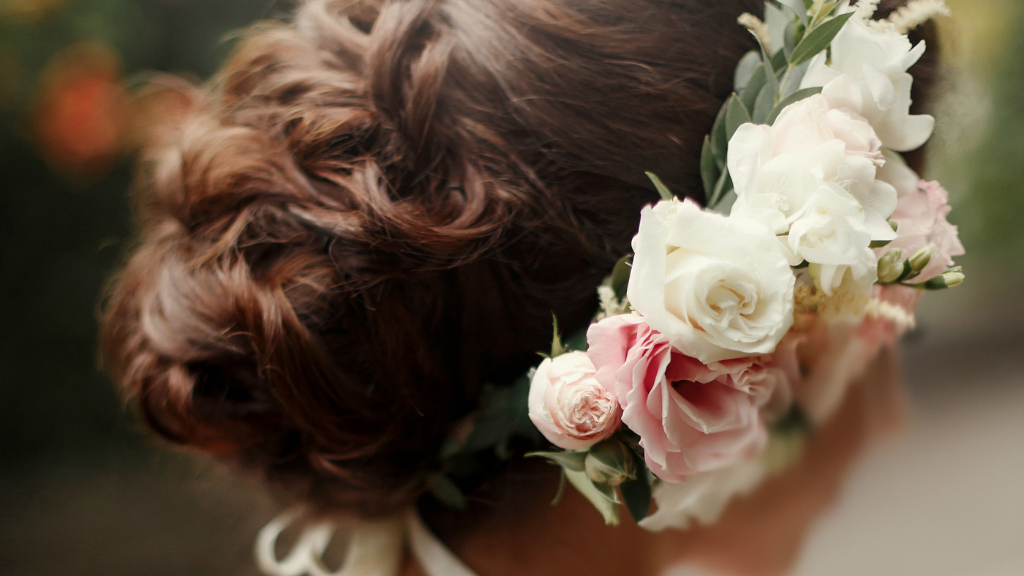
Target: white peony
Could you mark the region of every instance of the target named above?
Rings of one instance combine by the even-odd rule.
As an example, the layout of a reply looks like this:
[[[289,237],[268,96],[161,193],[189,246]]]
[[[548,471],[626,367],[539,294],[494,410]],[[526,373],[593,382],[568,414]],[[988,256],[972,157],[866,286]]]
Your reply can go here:
[[[829,295],[836,291],[866,292],[875,280],[875,258],[869,247],[872,241],[892,241],[896,235],[888,221],[896,206],[897,193],[893,186],[876,178],[878,170],[887,163],[879,140],[867,121],[851,111],[832,107],[822,95],[815,95],[787,107],[772,126],[747,124],[740,127],[730,141],[728,163],[737,196],[731,211],[731,217],[756,220],[778,235],[790,264],[794,266],[806,261],[820,270],[821,288]]]
[[[833,107],[850,109],[866,119],[874,129],[884,146],[893,150],[906,151],[920,148],[930,137],[934,128],[934,117],[927,115],[910,115],[912,77],[907,71],[919,60],[926,50],[924,41],[914,47],[905,34],[900,33],[890,24],[875,21],[871,26],[862,18],[852,17],[831,43],[830,55],[823,51],[812,60],[801,84],[801,88],[823,87],[822,94]]]
[[[774,234],[758,222],[731,218],[704,211],[690,199],[683,202],[672,200],[643,209],[638,235],[633,240],[634,257],[627,295],[634,310],[643,316],[651,328],[665,336],[676,349],[704,363],[770,353],[792,324],[793,296],[795,277]]]
[[[681,483],[660,482],[653,489],[653,498],[657,505],[657,510],[638,524],[643,528],[655,532],[671,529],[687,529],[694,520],[703,525],[709,525],[716,522],[729,504],[735,497],[748,494],[761,484],[767,474],[767,468],[760,458],[750,461],[746,461],[713,471],[690,475]]]

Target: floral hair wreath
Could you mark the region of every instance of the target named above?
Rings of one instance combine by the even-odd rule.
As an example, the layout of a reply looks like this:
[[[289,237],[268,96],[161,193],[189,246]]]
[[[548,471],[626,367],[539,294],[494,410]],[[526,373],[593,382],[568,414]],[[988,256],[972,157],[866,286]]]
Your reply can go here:
[[[430,479],[430,491],[441,501],[458,508],[466,503],[455,479],[464,457],[489,449],[506,459],[511,438],[541,434],[555,447],[528,455],[543,457],[562,468],[564,477],[612,524],[618,524],[621,503],[644,528],[655,530],[714,522],[730,499],[798,459],[804,433],[830,416],[849,385],[883,345],[890,345],[914,324],[914,310],[922,292],[959,285],[965,277],[952,258],[965,252],[948,217],[947,193],[938,183],[921,181],[898,154],[921,147],[933,133],[933,117],[910,114],[911,68],[926,50],[924,41],[914,47],[906,35],[911,28],[948,11],[942,0],[914,0],[884,20],[874,20],[878,1],[774,0],[765,4],[765,21],[746,13],[738,20],[756,36],[760,49],[744,56],[735,72],[735,89],[704,141],[700,164],[708,208],[675,197],[654,174],[648,174],[664,200],[643,210],[631,257],[624,258],[598,290],[602,309],[587,332],[562,343],[557,328],[549,357],[511,388],[489,390],[480,408],[442,449],[442,470]]]

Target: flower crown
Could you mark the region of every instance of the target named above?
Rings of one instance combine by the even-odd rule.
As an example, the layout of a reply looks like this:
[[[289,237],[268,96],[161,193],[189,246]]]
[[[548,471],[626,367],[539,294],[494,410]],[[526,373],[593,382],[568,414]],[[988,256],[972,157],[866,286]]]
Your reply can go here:
[[[511,438],[541,434],[555,447],[535,453],[560,467],[566,480],[589,500],[610,524],[618,524],[621,503],[641,526],[653,530],[714,522],[733,496],[753,489],[766,477],[797,460],[805,432],[831,415],[849,385],[878,351],[914,326],[914,310],[922,292],[960,285],[965,276],[951,258],[965,252],[948,220],[947,192],[937,183],[920,180],[898,153],[919,148],[932,136],[934,118],[910,114],[912,78],[908,71],[925,52],[925,42],[912,46],[906,32],[937,15],[949,13],[942,0],[914,0],[884,20],[874,20],[879,0],[855,3],[818,0],[773,0],[765,4],[765,21],[746,13],[738,19],[757,38],[760,49],[744,56],[735,71],[735,88],[703,144],[700,166],[708,207],[676,198],[654,174],[648,174],[664,200],[643,210],[632,251],[598,289],[602,309],[589,329],[563,343],[556,328],[550,356],[512,387],[489,389],[480,408],[441,450],[442,468],[429,481],[434,497],[456,508],[466,504],[455,480],[466,456],[490,449],[506,459]]]

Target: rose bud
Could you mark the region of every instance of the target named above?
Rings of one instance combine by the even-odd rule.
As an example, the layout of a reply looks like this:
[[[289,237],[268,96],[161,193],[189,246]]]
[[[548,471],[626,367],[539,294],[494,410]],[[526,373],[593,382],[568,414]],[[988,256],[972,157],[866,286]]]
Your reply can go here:
[[[589,451],[585,460],[585,469],[588,476],[595,484],[613,487],[617,486],[636,477],[636,468],[634,459],[630,450],[619,441],[605,441],[595,446]]]
[[[585,352],[571,352],[552,359],[546,359],[537,369],[532,379],[529,397],[529,415],[534,424],[550,442],[559,447],[571,450],[587,448],[607,438],[616,431],[620,424],[621,410],[614,395],[603,387],[595,378],[596,370]]]

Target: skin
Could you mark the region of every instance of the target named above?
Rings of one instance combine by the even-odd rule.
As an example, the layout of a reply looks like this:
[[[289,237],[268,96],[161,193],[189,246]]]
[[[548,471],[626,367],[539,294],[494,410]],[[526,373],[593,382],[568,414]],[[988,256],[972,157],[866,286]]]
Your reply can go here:
[[[497,502],[495,511],[470,534],[445,544],[480,576],[585,574],[589,576],[658,575],[672,567],[685,564],[724,576],[778,576],[790,572],[799,556],[805,536],[838,495],[847,472],[869,441],[898,428],[902,415],[903,398],[900,391],[897,366],[892,353],[883,353],[849,392],[838,412],[808,439],[804,458],[794,467],[770,479],[748,497],[735,500],[716,524],[687,530],[650,533],[635,525],[624,510],[622,526],[608,527],[585,499],[570,488],[556,508],[547,504],[556,487],[547,479],[529,492],[540,495],[534,502]],[[424,576],[411,559],[406,560],[401,576]]]

